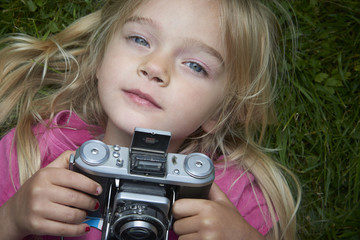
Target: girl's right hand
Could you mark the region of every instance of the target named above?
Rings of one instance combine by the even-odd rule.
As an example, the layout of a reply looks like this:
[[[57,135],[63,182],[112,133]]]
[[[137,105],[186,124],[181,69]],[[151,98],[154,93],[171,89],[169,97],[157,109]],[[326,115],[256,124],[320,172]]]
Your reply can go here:
[[[68,170],[70,154],[75,153],[71,151],[66,151],[50,164],[46,167],[36,172],[31,178],[27,180],[14,196],[7,201],[0,209],[0,229],[1,234],[0,239],[20,239],[30,234],[39,235],[68,236],[79,236],[89,231],[90,227],[83,222],[86,216],[86,210],[93,211],[99,207],[99,202],[88,194],[96,196],[102,193],[101,185],[81,174]]]

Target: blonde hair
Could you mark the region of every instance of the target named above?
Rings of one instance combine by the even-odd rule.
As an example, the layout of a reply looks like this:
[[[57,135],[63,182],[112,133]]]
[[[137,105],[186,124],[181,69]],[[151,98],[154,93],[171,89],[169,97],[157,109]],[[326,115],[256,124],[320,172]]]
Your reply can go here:
[[[264,195],[271,214],[273,225],[272,236],[276,239],[294,239],[296,234],[296,220],[295,215],[299,202],[295,203],[283,172],[284,170],[293,178],[300,195],[299,185],[292,173],[266,155],[261,143],[267,126],[276,120],[273,104],[274,81],[277,77],[277,60],[281,53],[278,44],[280,29],[278,21],[270,9],[256,0],[228,0],[220,2],[222,34],[227,51],[225,62],[228,79],[226,88],[227,93],[218,112],[214,113],[218,121],[211,133],[205,133],[200,129],[187,139],[181,148],[181,152],[186,153],[196,151],[211,153],[215,159],[223,155],[226,163],[236,163],[240,168],[253,174]],[[58,34],[46,40],[40,40],[24,35],[11,36],[0,42],[7,45],[0,53],[0,124],[14,114],[18,118],[15,139],[20,175],[21,185],[38,170],[41,164],[39,148],[31,127],[37,123],[44,123],[44,119],[52,119],[60,110],[69,109],[77,114],[87,123],[104,127],[107,120],[99,101],[97,89],[96,69],[102,59],[107,43],[116,30],[143,1],[139,0],[108,0],[102,9],[80,19]],[[44,93],[43,89],[49,89]]]

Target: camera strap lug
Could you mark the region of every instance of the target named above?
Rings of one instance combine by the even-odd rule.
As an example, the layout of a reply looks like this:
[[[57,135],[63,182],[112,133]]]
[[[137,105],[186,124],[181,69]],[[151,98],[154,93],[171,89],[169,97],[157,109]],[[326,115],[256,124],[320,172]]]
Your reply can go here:
[[[171,213],[170,216],[169,221],[166,233],[165,240],[168,240],[169,234],[169,229],[170,231],[174,218],[173,220],[173,216]],[[174,188],[171,188],[172,193],[171,206],[173,206],[175,202],[177,197],[176,194],[176,190],[175,192]]]
[[[110,227],[111,219],[113,216],[115,210],[113,207],[112,212],[111,214],[110,211],[110,201],[107,202],[106,210],[104,216],[104,223],[102,231],[102,239],[103,239],[107,240],[110,235]],[[115,186],[118,192],[120,185],[120,179],[114,179],[114,182],[110,184],[108,196],[108,199],[110,199],[112,195],[113,184],[115,184]]]
[[[75,159],[73,154],[71,154],[69,160],[69,170],[74,171]]]
[[[116,178],[115,181],[115,186],[117,190],[118,192],[120,188],[120,179]]]

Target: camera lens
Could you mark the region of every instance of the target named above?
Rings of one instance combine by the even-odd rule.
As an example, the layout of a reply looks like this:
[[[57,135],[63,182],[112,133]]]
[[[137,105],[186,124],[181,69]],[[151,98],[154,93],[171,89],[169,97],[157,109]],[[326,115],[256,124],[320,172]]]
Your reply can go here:
[[[145,213],[141,214],[132,214],[128,215],[124,212],[122,214],[126,215],[115,220],[111,227],[111,231],[114,236],[118,239],[123,240],[152,240],[163,239],[166,232],[165,222],[161,222],[165,220],[160,212],[154,211],[154,209],[148,209],[148,213],[150,213],[150,216]]]
[[[115,196],[115,207],[113,217],[110,223],[110,234],[120,240],[151,240],[164,239],[170,223],[168,216],[170,209],[170,200],[165,196],[166,192],[163,186],[153,185],[147,184],[143,185],[139,183],[128,182],[124,181],[118,192]],[[150,187],[153,193],[158,195],[147,194],[146,194]],[[142,194],[128,191],[133,191],[142,192]]]
[[[157,238],[157,229],[151,224],[147,222],[141,221],[133,221],[125,224],[121,227],[120,232],[121,239],[128,240],[156,240]]]

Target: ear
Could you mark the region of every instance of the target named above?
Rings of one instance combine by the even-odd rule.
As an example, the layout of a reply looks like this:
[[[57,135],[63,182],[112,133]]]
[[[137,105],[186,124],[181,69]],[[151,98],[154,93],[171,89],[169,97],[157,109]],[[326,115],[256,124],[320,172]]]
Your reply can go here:
[[[211,118],[205,122],[201,127],[202,128],[204,132],[208,133],[212,133],[211,132],[214,128],[216,126],[217,120],[216,118]]]

